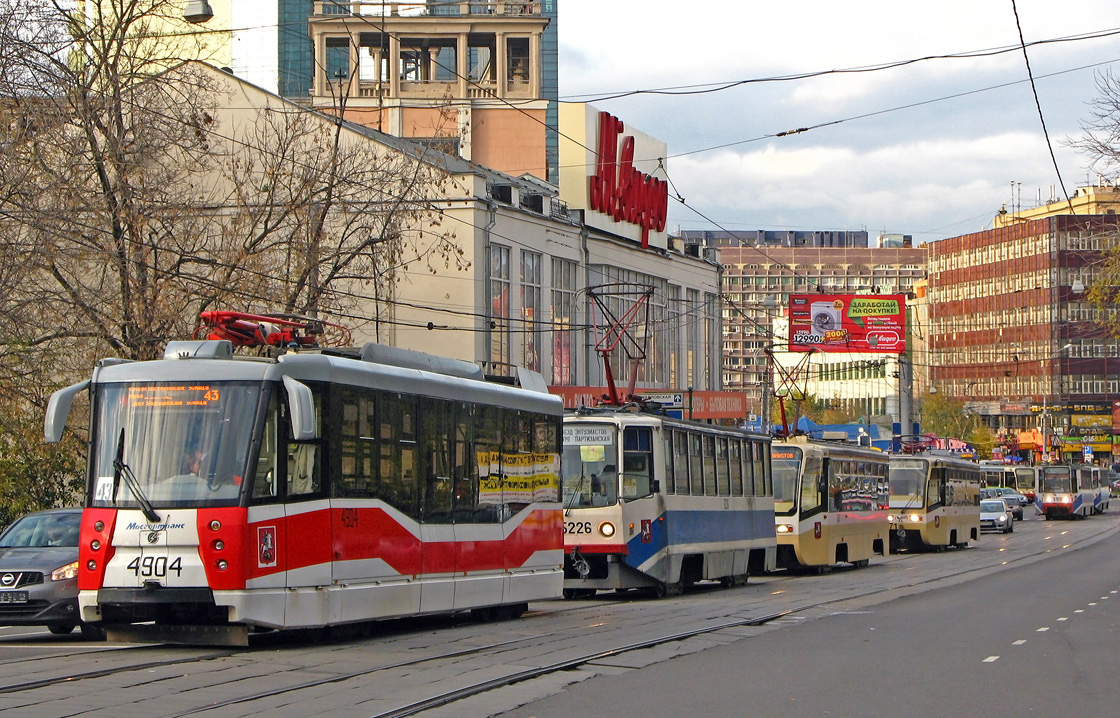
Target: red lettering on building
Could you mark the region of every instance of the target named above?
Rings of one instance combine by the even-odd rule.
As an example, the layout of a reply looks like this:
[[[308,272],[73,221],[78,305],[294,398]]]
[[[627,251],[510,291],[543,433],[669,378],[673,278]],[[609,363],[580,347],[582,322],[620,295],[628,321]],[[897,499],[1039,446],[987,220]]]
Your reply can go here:
[[[595,174],[589,178],[590,209],[610,215],[614,220],[638,225],[642,230],[641,244],[644,249],[649,247],[648,233],[651,229],[658,232],[665,231],[667,216],[668,188],[667,182],[643,173],[633,167],[635,143],[634,136],[624,136],[619,149],[619,137],[625,128],[622,121],[606,112],[599,113],[598,157]]]

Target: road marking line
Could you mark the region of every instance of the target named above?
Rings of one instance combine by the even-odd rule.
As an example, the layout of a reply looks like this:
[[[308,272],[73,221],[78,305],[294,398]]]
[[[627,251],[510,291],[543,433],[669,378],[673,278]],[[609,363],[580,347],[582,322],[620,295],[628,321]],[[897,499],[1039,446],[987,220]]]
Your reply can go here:
[[[989,656],[982,661],[986,663],[991,663],[997,661],[999,658],[999,656]]]
[[[1056,620],[1061,621],[1066,621],[1069,619],[1066,617],[1060,617]]]
[[[1049,630],[1049,627],[1042,627],[1036,630],[1038,631],[1035,632],[1045,632]]]
[[[1077,609],[1076,608],[1075,613],[1083,613],[1084,611],[1084,609]]]
[[[1022,645],[1026,643],[1027,642],[1025,639],[1022,639],[1014,641],[1012,645]]]
[[[1087,605],[1091,606],[1095,606],[1098,604],[1095,602],[1091,602]]]

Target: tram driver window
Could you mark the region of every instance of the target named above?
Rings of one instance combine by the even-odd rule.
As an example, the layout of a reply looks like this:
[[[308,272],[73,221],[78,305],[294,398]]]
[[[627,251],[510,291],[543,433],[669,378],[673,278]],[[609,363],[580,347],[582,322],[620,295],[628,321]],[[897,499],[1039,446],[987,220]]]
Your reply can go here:
[[[321,490],[321,480],[319,454],[319,441],[304,443],[290,442],[287,447],[286,486],[288,499],[294,500],[318,494]],[[314,392],[315,421],[321,436],[322,432],[321,407],[321,394]]]
[[[623,440],[623,450],[622,485],[624,499],[632,499],[647,496],[652,493],[652,468],[653,464],[652,433],[648,427],[633,427],[624,429]]]

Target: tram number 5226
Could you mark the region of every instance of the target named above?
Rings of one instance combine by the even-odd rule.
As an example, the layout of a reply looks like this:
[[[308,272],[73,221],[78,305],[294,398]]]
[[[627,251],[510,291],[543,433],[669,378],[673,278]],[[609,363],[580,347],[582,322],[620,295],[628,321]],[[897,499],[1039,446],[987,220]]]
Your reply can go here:
[[[568,521],[564,523],[564,534],[591,534],[591,521]]]
[[[127,566],[127,569],[132,571],[136,576],[145,577],[165,577],[172,571],[176,577],[181,576],[181,558],[177,557],[169,562],[168,557],[164,556],[135,557]]]

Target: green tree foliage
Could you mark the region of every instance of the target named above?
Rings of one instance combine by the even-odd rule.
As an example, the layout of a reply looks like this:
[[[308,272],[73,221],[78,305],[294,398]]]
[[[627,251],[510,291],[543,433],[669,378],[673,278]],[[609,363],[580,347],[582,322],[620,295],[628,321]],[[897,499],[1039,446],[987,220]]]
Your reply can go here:
[[[978,451],[978,458],[986,458],[990,456],[991,449],[996,443],[996,437],[983,423],[980,416],[966,409],[966,402],[936,394],[928,396],[921,403],[921,425],[924,432],[933,434],[942,438],[955,438],[970,444]]]

